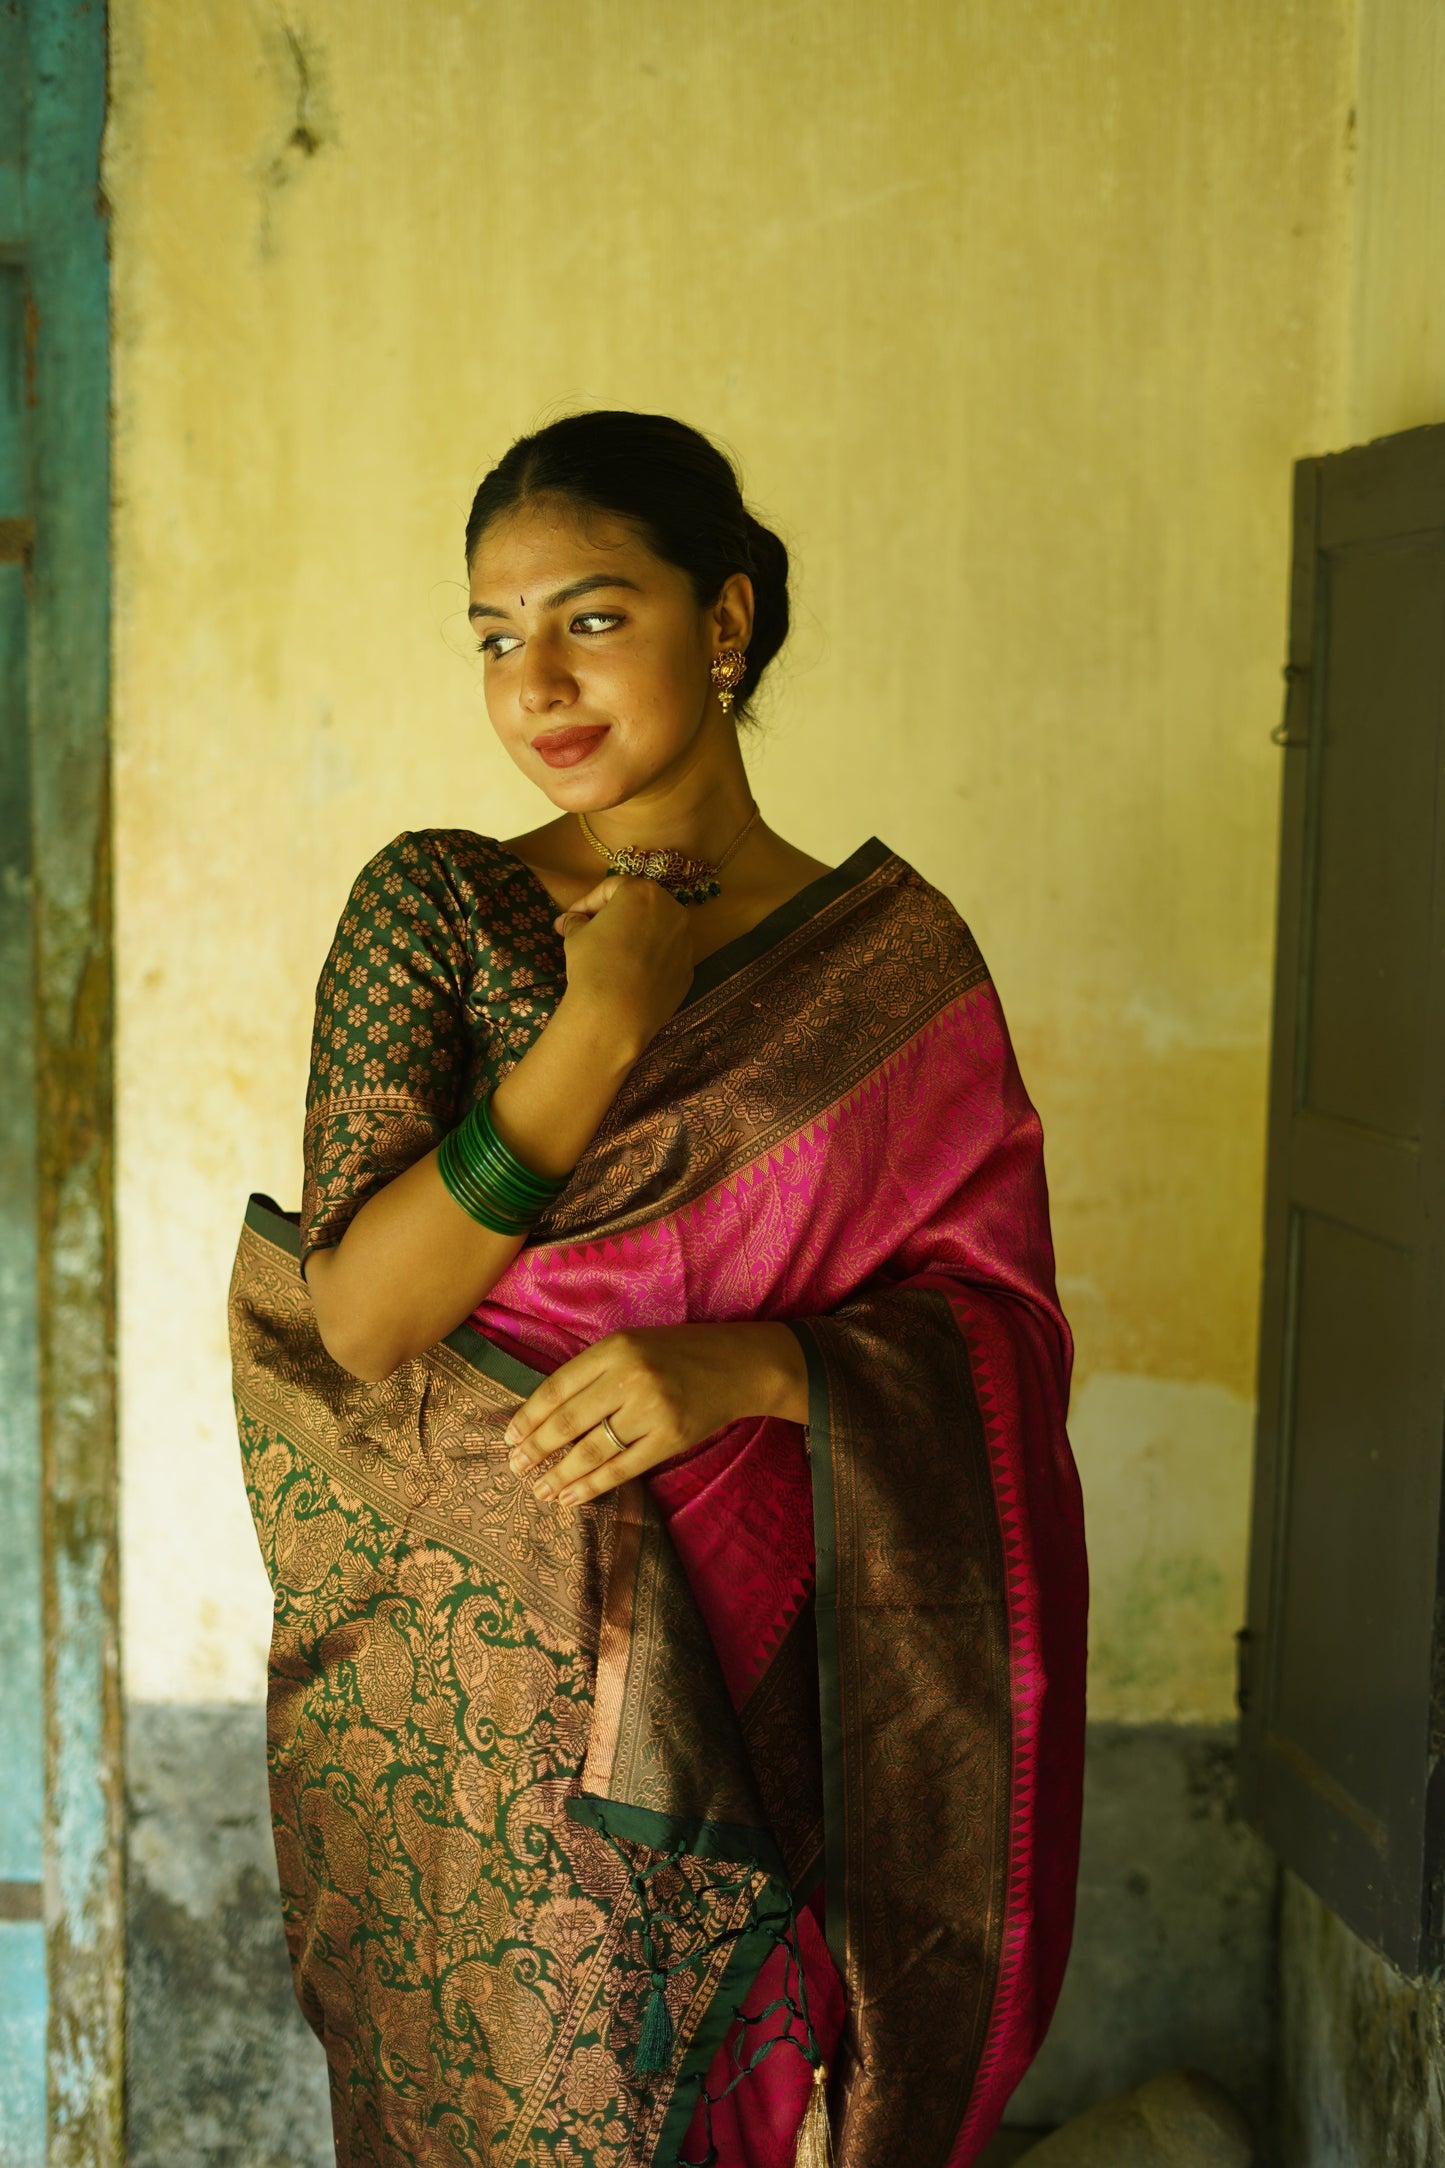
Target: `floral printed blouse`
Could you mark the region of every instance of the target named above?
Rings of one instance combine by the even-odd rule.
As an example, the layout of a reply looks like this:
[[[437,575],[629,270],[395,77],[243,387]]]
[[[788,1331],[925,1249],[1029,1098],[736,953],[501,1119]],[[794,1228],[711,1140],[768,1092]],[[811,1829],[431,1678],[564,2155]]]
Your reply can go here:
[[[301,1256],[338,1242],[356,1211],[372,1194],[431,1149],[476,1099],[495,1087],[530,1045],[560,999],[565,983],[564,949],[553,923],[558,908],[531,870],[493,840],[462,829],[404,832],[375,855],[355,881],[319,981],[305,1124]]]

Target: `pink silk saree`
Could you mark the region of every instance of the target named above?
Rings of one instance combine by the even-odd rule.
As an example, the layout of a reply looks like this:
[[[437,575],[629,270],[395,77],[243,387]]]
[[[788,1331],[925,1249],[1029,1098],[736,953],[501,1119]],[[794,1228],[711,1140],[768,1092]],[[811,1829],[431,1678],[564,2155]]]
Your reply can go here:
[[[467,1327],[380,1386],[362,1386],[329,1364],[311,1325],[293,1222],[253,1201],[232,1287],[237,1396],[249,1492],[278,1601],[270,1702],[272,1795],[287,1928],[302,2006],[328,2048],[339,2161],[791,2168],[816,2061],[826,2062],[838,2168],[962,2168],[979,2154],[1050,2021],[1071,1934],[1081,1786],[1086,1591],[1079,1492],[1064,1430],[1070,1346],[1055,1294],[1039,1133],[978,948],[946,900],[876,842],[699,969],[689,998],[640,1062],[558,1204]],[[551,1515],[509,1477],[500,1433],[538,1374],[618,1328],[753,1317],[788,1321],[809,1361],[810,1424],[742,1423],[580,1516]],[[358,1096],[349,1118],[364,1153],[377,1116]],[[410,1108],[409,1157],[437,1140]]]

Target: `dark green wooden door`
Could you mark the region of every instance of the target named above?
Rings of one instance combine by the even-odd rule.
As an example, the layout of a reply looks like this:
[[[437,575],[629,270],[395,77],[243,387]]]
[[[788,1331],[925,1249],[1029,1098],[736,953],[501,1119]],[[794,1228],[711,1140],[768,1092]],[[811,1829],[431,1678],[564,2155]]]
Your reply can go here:
[[[1355,1929],[1412,1972],[1436,1959],[1443,1925],[1436,1900],[1442,1794],[1434,1776],[1439,1718],[1431,1712],[1441,1585],[1441,1478],[1445,1423],[1445,988],[1445,427],[1415,431],[1297,468],[1256,1481],[1248,1627],[1242,1676],[1245,1809],[1275,1849]]]

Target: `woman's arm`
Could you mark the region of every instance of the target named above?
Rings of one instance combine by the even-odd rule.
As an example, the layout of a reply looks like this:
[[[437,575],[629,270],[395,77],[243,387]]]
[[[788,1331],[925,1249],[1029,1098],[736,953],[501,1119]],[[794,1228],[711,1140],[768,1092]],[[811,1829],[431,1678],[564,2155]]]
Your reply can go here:
[[[628,1072],[686,991],[692,972],[691,946],[683,908],[654,883],[611,877],[557,922],[566,942],[568,987],[545,1029],[491,1097],[492,1118],[504,1143],[539,1176],[565,1177],[590,1142]],[[357,1377],[376,1382],[444,1337],[469,1315],[516,1256],[522,1241],[483,1228],[456,1204],[442,1183],[434,1149],[364,1203],[335,1247],[313,1252],[305,1267],[321,1337],[333,1359]]]

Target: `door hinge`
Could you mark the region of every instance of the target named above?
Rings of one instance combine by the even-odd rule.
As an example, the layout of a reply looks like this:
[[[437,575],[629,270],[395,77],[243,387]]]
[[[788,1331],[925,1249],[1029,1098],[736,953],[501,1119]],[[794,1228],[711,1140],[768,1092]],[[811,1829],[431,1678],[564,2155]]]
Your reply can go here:
[[[1305,683],[1312,673],[1307,665],[1289,663],[1284,666],[1282,673],[1285,685],[1283,712],[1279,722],[1270,734],[1270,743],[1285,750],[1307,747],[1309,740],[1307,716],[1305,733],[1301,735],[1290,735],[1291,709],[1296,687]]]
[[[1253,1682],[1253,1636],[1248,1628],[1242,1628],[1235,1633],[1236,1655],[1236,1702],[1240,1714],[1249,1713]]]

